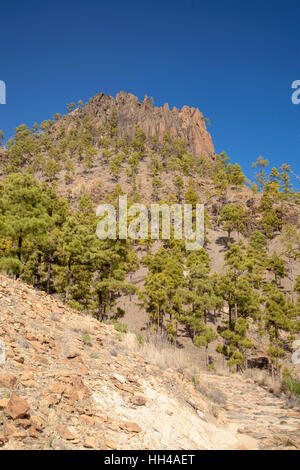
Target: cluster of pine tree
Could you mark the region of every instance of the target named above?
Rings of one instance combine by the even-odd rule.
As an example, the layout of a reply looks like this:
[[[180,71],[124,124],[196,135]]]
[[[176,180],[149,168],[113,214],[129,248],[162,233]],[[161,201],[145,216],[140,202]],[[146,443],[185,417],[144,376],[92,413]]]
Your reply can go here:
[[[87,195],[83,194],[75,211],[71,209],[67,200],[58,197],[53,184],[41,183],[28,173],[22,174],[18,173],[9,175],[0,183],[0,269],[4,272],[15,276],[51,294],[58,293],[74,308],[93,311],[100,320],[111,317],[113,307],[121,293],[134,291],[134,286],[126,282],[126,277],[129,272],[136,269],[138,262],[137,257],[131,245],[125,240],[99,240],[96,235],[97,218],[93,209],[91,201]],[[121,315],[123,312],[117,311],[114,315]]]

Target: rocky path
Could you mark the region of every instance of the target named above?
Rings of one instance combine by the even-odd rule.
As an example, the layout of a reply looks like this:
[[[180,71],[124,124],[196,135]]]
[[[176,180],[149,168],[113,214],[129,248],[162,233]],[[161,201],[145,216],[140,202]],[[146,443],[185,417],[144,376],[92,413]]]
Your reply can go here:
[[[249,379],[234,375],[228,376],[221,376],[206,374],[201,374],[201,380],[208,389],[219,390],[226,396],[226,403],[223,408],[229,425],[229,429],[235,430],[242,435],[250,436],[256,440],[258,449],[272,449],[276,448],[295,449],[300,449],[300,410],[289,408],[286,397],[281,398],[272,394]]]

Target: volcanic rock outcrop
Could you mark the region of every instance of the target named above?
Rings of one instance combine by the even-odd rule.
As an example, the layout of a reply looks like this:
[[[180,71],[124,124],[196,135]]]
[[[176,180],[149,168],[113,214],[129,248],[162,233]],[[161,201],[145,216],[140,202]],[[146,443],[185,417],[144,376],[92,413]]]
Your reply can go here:
[[[137,97],[129,93],[121,92],[114,98],[103,93],[98,94],[90,100],[89,104],[85,108],[76,110],[75,113],[82,113],[83,116],[88,116],[91,121],[95,124],[104,125],[111,115],[112,110],[116,110],[119,130],[122,137],[128,134],[132,139],[134,132],[135,126],[142,128],[149,139],[156,135],[161,142],[164,134],[169,131],[172,138],[180,138],[186,141],[191,152],[196,155],[202,155],[210,161],[214,161],[215,155],[213,143],[210,135],[206,128],[205,120],[202,113],[196,108],[191,108],[185,105],[181,110],[174,107],[170,109],[167,103],[160,107],[156,107],[146,98],[142,103]]]

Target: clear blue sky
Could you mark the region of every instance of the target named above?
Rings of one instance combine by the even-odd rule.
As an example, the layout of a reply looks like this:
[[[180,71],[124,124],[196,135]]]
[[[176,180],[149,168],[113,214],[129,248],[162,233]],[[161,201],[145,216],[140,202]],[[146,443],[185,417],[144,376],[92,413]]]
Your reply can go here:
[[[154,0],[150,2],[131,0],[64,0],[58,1],[17,0],[1,3],[0,50],[0,79],[7,83],[7,105],[0,105],[0,126],[8,137],[13,133],[13,128],[22,123],[30,126],[35,122],[41,122],[57,112],[64,113],[66,103],[81,99],[85,101],[100,91],[114,95],[121,90],[132,92],[142,99],[145,94],[154,97],[156,105],[167,103],[180,107],[186,104],[197,107],[212,121],[210,127],[217,153],[225,149],[233,162],[240,162],[247,173],[251,174],[251,162],[261,155],[270,160],[272,165],[278,165],[283,161],[291,164],[296,173],[300,173],[300,107],[291,103],[291,83],[300,77],[300,0]]]

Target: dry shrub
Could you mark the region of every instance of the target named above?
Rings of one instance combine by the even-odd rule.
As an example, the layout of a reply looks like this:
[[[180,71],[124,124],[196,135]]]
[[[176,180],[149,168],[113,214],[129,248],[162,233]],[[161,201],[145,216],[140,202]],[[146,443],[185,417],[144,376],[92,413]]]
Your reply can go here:
[[[270,392],[275,394],[276,395],[280,394],[282,390],[282,386],[281,382],[277,380],[273,381],[272,378],[269,373],[265,370],[254,368],[252,369],[248,369],[243,373],[244,377],[252,379],[254,382],[263,387],[266,387]]]
[[[256,368],[250,368],[252,369],[248,369],[243,373],[244,377],[252,379],[254,382],[262,386],[267,386],[269,377],[269,374],[264,370]]]
[[[70,330],[76,333],[80,333],[82,335],[89,335],[93,334],[94,329],[90,322],[86,321],[84,323],[80,320],[74,320],[69,322],[68,326]]]
[[[197,391],[198,391],[203,395],[207,397],[210,401],[219,405],[225,405],[227,401],[227,397],[220,389],[204,386],[202,385],[204,384],[200,384],[196,386]]]
[[[194,360],[186,350],[177,348],[169,342],[166,336],[158,334],[152,334],[145,335],[143,340],[141,340],[140,334],[127,333],[123,338],[127,348],[131,351],[141,354],[149,363],[162,369],[174,369],[188,377],[194,385],[196,390],[203,396],[207,398],[211,402],[217,405],[223,405],[227,402],[227,397],[221,390],[207,386],[200,382],[201,376],[201,365],[195,365]],[[203,369],[207,370],[204,365]]]
[[[151,364],[163,369],[173,368],[174,369],[183,371],[187,371],[192,375],[199,374],[199,368],[193,365],[192,360],[187,352],[181,349],[175,348],[175,346],[170,343],[165,335],[155,334],[150,334],[145,336],[145,340],[141,341],[139,337],[132,333],[128,333],[123,337],[127,347],[132,351],[141,353],[144,358]]]

